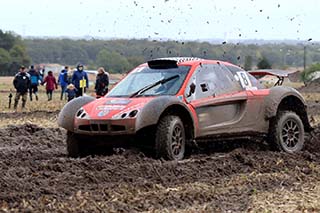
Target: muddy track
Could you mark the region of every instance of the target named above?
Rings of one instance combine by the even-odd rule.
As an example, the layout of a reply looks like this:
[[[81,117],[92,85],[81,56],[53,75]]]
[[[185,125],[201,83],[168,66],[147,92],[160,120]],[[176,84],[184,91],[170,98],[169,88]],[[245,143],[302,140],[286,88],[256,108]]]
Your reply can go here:
[[[320,165],[320,148],[319,144],[320,132],[318,127],[313,137],[308,136],[306,150],[296,155],[268,151],[265,147],[255,144],[244,144],[243,148],[229,144],[228,148],[208,151],[206,147],[202,147],[202,151],[181,162],[170,162],[147,157],[138,150],[115,149],[113,155],[88,157],[79,159],[68,158],[65,153],[65,131],[58,128],[43,128],[30,124],[18,126],[10,126],[0,129],[0,167],[1,171],[0,182],[0,209],[16,211],[69,211],[84,212],[91,211],[122,212],[162,210],[174,211],[247,211],[254,208],[253,199],[257,193],[271,193],[277,189],[302,191],[304,183],[311,183],[320,180],[320,171],[309,165]]]

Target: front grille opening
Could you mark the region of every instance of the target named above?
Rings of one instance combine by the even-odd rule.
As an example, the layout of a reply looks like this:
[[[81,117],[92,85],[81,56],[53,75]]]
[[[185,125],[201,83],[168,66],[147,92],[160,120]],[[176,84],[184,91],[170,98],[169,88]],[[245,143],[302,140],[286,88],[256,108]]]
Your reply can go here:
[[[125,130],[125,126],[119,125],[111,125],[111,131],[124,131]]]
[[[99,128],[98,124],[91,124],[92,131],[98,131],[99,129]]]
[[[91,131],[90,125],[80,125],[79,128],[80,130],[85,131]]]
[[[108,131],[108,125],[106,124],[100,124],[100,130],[103,131]]]

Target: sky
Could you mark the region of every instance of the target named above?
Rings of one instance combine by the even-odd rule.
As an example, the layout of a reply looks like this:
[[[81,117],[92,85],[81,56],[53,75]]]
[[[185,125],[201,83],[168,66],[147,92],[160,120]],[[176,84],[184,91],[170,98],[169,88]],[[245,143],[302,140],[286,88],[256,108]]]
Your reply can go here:
[[[320,0],[53,0],[30,0],[26,1],[20,0],[1,0],[0,29],[4,31],[13,31],[21,36],[44,37],[102,38],[122,38],[153,39],[162,40],[166,39],[177,40],[194,40],[221,39],[225,41],[232,40],[258,39],[269,40],[286,40],[284,39],[308,41],[311,37],[313,41],[320,41]]]

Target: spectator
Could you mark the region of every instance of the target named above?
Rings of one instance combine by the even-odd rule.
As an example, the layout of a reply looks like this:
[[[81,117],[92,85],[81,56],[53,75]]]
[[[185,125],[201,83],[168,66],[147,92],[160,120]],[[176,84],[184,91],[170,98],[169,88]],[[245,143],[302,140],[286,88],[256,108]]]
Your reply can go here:
[[[27,94],[31,84],[30,77],[31,76],[27,73],[26,72],[24,65],[20,66],[19,73],[16,74],[13,81],[14,86],[16,90],[14,106],[15,111],[16,110],[20,97],[22,97],[22,109],[25,108],[26,103],[27,99]]]
[[[105,71],[103,67],[99,67],[101,68],[98,68],[98,73],[96,79],[95,87],[96,97],[99,98],[107,94],[108,90],[109,80],[108,74]]]
[[[52,71],[48,71],[48,75],[45,77],[43,83],[42,81],[42,85],[46,84],[46,92],[48,97],[48,101],[51,101],[52,100],[52,96],[54,89],[57,89],[57,84],[56,79],[53,75]]]
[[[45,71],[45,66],[42,66],[44,67],[40,69],[39,73],[40,77],[40,81],[42,82],[44,77]]]
[[[36,100],[38,101],[38,96],[37,92],[38,92],[39,81],[41,82],[40,74],[35,70],[33,65],[31,65],[31,67],[29,71],[28,72],[29,76],[30,74],[30,80],[31,82],[29,90],[30,100],[31,102],[32,100],[32,95],[34,92]]]
[[[69,82],[68,79],[68,66],[65,66],[65,67],[61,72],[59,75],[58,81],[58,85],[59,83],[61,87],[61,93],[60,100],[62,100],[64,95],[65,95],[66,87],[67,87]],[[66,100],[66,95],[65,98]]]
[[[67,87],[66,91],[68,99],[68,102],[75,98],[76,96],[76,94],[77,90],[73,84],[69,84]]]
[[[72,79],[72,83],[75,87],[77,89],[76,96],[77,97],[81,96],[86,92],[86,88],[90,87],[89,86],[88,78],[87,73],[82,69],[84,68],[82,64],[78,64],[77,69],[73,74]]]

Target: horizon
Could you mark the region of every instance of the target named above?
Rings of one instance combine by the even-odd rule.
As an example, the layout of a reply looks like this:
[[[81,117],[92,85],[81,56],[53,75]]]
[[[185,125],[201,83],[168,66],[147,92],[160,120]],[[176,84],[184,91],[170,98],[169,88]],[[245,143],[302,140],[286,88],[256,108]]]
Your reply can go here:
[[[257,45],[270,44],[285,44],[290,45],[292,44],[297,45],[299,44],[304,45],[309,43],[313,45],[316,44],[320,44],[320,40],[314,40],[310,38],[304,41],[297,39],[240,39],[229,39],[227,43],[223,38],[206,38],[193,40],[189,39],[179,41],[174,39],[168,38],[134,38],[112,37],[93,37],[88,35],[86,36],[23,36],[19,35],[23,39],[33,40],[40,39],[46,40],[47,39],[55,39],[84,40],[88,41],[93,40],[108,41],[119,40],[146,40],[154,42],[167,42],[171,41],[180,42],[197,42],[201,43],[203,42],[207,42],[211,44],[239,44],[237,45],[246,44],[253,44]]]

